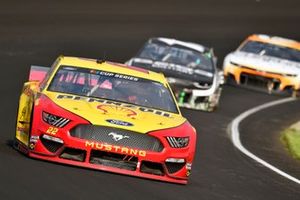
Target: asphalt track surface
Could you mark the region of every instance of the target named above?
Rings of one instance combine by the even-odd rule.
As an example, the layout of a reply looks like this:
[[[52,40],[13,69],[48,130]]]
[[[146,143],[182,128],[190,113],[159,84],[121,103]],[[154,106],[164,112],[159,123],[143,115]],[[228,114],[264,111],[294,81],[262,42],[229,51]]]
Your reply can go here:
[[[214,113],[207,113],[183,109],[183,113],[196,128],[198,132],[197,152],[190,181],[186,186],[166,183],[51,163],[28,158],[13,150],[9,145],[14,133],[15,115],[19,93],[26,78],[30,64],[49,66],[59,54],[96,58],[103,58],[123,62],[135,54],[147,38],[157,36],[173,37],[184,40],[192,41],[215,47],[216,53],[219,57],[220,65],[224,55],[233,50],[250,33],[263,33],[279,35],[299,40],[300,1],[258,0],[210,0],[180,1],[176,0],[162,1],[121,1],[112,0],[108,2],[94,1],[27,1],[0,1],[0,56],[1,70],[0,77],[1,109],[0,160],[0,199],[136,199],[241,199],[245,200],[249,199],[300,199],[300,186],[264,168],[245,156],[232,146],[227,130],[228,125],[235,116],[248,109],[266,102],[279,99],[279,97],[233,87],[225,87],[219,109]],[[293,160],[285,153],[284,148],[278,139],[280,131],[300,118],[299,101],[264,110],[252,116],[241,124],[241,139],[246,148],[294,176],[300,179],[299,162]]]

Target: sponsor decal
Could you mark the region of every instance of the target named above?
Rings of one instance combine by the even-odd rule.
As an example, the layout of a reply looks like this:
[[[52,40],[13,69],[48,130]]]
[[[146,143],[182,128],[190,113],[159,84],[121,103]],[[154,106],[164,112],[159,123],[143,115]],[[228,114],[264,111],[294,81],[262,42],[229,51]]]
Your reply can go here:
[[[29,146],[29,147],[32,151],[35,147],[35,143],[30,143]]]
[[[111,132],[108,134],[110,137],[111,135],[114,141],[118,141],[124,139],[129,138],[129,136],[119,134],[112,132]]]
[[[194,73],[193,69],[179,65],[171,63],[159,62],[154,62],[152,66],[155,68],[157,68],[169,70],[175,71],[186,74],[192,75]]]
[[[131,109],[115,105],[103,104],[101,104],[97,106],[97,110],[98,109],[104,114],[110,113],[114,113],[118,112],[117,113],[128,117],[132,117],[132,118],[137,115],[137,113]]]
[[[186,171],[186,176],[190,176],[191,172],[192,163],[187,163],[186,165],[187,173]]]
[[[193,163],[187,163],[186,165],[186,169],[191,170],[192,164]]]
[[[37,142],[39,140],[39,136],[31,136],[30,138],[30,142]]]
[[[22,133],[27,131],[27,128],[21,127],[17,127],[17,131],[23,132]]]
[[[39,136],[31,136],[30,139],[29,144],[29,148],[32,150],[35,148],[36,144],[38,141],[39,140]]]
[[[191,174],[191,172],[192,171],[188,170],[187,169],[186,176],[190,176]]]
[[[86,101],[92,103],[92,102],[96,102],[104,104],[114,105],[122,107],[127,108],[137,109],[143,112],[150,112],[155,114],[158,115],[166,117],[171,117],[171,114],[170,114],[166,112],[153,109],[148,108],[124,103],[116,102],[110,100],[100,99],[89,97],[83,97],[72,95],[60,95],[62,94],[56,96],[57,99],[69,99],[77,101]]]
[[[20,135],[28,135],[28,134],[27,131],[28,133],[28,128],[22,127],[17,127],[17,131],[18,131]]]
[[[123,126],[133,126],[133,124],[131,123],[119,120],[111,119],[106,120],[107,122],[113,124]]]
[[[21,116],[20,118],[23,119],[25,118],[27,112],[27,108],[25,107],[22,109]]]
[[[56,134],[59,130],[59,129],[51,126],[47,128],[49,129],[46,130],[46,133],[53,135],[57,135]]]
[[[97,150],[100,150],[112,152],[123,154],[126,154],[136,156],[145,157],[147,153],[143,150],[139,150],[130,148],[113,145],[100,143],[96,142],[92,142],[86,141],[85,143],[85,147],[90,148]]]
[[[299,68],[300,66],[299,64],[290,60],[287,60],[279,58],[269,56],[265,55],[259,55],[251,53],[237,52],[233,54],[236,57],[233,57],[233,61],[243,62],[252,62],[256,65],[260,65],[264,64],[261,62],[265,62],[268,63],[272,65],[284,65],[283,68],[290,67],[294,67]]]
[[[29,88],[31,87],[26,86],[28,87],[24,88],[23,93],[27,96],[29,97],[33,95],[33,91]]]
[[[92,70],[89,72],[97,75],[99,75],[108,77],[112,77],[122,79],[133,81],[139,81],[139,78],[127,75],[119,74],[111,72],[102,71],[96,70]]]
[[[213,75],[212,73],[204,71],[204,70],[199,69],[195,69],[195,70],[191,68],[184,66],[172,63],[158,62],[156,62],[152,64],[153,68],[158,68],[168,70],[179,72],[181,73],[190,75],[197,74],[205,76],[212,77]]]

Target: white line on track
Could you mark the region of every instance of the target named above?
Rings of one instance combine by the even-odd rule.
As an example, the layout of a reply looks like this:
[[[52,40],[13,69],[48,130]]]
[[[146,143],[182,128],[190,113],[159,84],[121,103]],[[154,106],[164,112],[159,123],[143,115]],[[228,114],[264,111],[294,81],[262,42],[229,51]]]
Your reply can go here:
[[[239,125],[241,121],[242,121],[249,116],[261,110],[277,105],[290,102],[295,100],[295,98],[287,98],[279,100],[278,100],[267,103],[264,104],[253,108],[248,110],[241,114],[232,121],[230,129],[231,131],[231,139],[235,147],[237,148],[243,153],[254,160],[282,176],[296,183],[300,184],[300,180],[284,172],[268,163],[255,155],[246,149],[242,144],[240,140]]]

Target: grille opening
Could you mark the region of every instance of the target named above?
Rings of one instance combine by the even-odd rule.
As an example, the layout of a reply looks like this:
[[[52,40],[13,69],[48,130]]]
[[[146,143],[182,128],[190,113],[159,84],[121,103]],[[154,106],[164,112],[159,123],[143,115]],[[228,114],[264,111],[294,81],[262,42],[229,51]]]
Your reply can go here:
[[[252,75],[250,74],[242,73],[240,77],[240,84],[257,87],[260,88],[265,89],[278,90],[280,86],[280,81],[275,79],[267,78],[259,76]]]
[[[42,137],[40,137],[40,140],[44,147],[49,151],[53,153],[57,152],[63,145],[64,144],[60,143],[50,140],[46,139]]]
[[[91,153],[89,162],[93,164],[106,165],[104,166],[112,167],[129,170],[131,171],[135,171],[137,167],[138,159],[137,157],[129,155],[120,154],[102,151],[96,150],[92,150]]]
[[[158,138],[151,136],[147,134],[142,134],[137,132],[116,128],[103,126],[93,125],[79,125],[70,130],[70,135],[73,137],[87,140],[110,144],[120,146],[128,147],[136,149],[152,151],[157,152],[161,152],[164,147]],[[122,139],[116,141],[112,135],[119,135]]]
[[[196,104],[201,103],[207,103],[208,101],[208,97],[204,97],[200,96],[201,97],[197,97],[195,100],[195,102]]]
[[[147,161],[143,161],[141,164],[141,166],[140,171],[144,173],[156,175],[163,176],[165,174],[163,168],[162,164],[160,163],[151,162]]]
[[[246,73],[241,73],[240,78],[240,85],[242,85],[247,88],[253,89],[259,91],[266,92],[279,95],[292,95],[292,91],[290,90],[290,86],[285,87],[283,90],[280,90],[281,83],[280,79],[270,78],[265,77],[261,76],[258,76]]]
[[[65,159],[77,161],[84,162],[86,155],[86,151],[79,149],[69,148],[65,148],[60,156],[60,158],[64,158]]]
[[[166,166],[168,170],[168,171],[170,174],[175,173],[182,169],[185,165],[187,163],[178,163],[166,162]]]

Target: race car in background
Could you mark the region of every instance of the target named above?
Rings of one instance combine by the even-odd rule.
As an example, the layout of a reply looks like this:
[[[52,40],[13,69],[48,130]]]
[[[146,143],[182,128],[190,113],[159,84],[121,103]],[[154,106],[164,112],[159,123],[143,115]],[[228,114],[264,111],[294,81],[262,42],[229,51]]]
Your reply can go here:
[[[158,38],[152,38],[147,41],[143,48],[139,51],[137,55],[126,62],[127,64],[140,67],[162,73],[166,76],[169,83],[177,99],[179,106],[194,109],[209,111],[213,111],[219,105],[219,101],[222,89],[222,85],[224,81],[222,72],[218,71],[216,64],[216,58],[212,49],[206,47],[195,43],[181,41],[173,39],[160,37]]]
[[[255,34],[250,36],[240,45],[236,51],[231,53],[225,57],[223,66],[224,72],[227,82],[266,91],[270,93],[287,94],[295,96],[295,95],[299,94],[300,86],[300,43],[296,41],[279,37],[259,34]]]
[[[60,56],[51,68],[37,67],[31,67],[29,81],[25,83],[20,98],[17,119],[15,141],[14,147],[31,157],[50,161],[118,173],[182,184],[186,184],[190,174],[196,146],[196,131],[181,114],[171,90],[163,75],[146,70],[110,62],[81,58]]]

